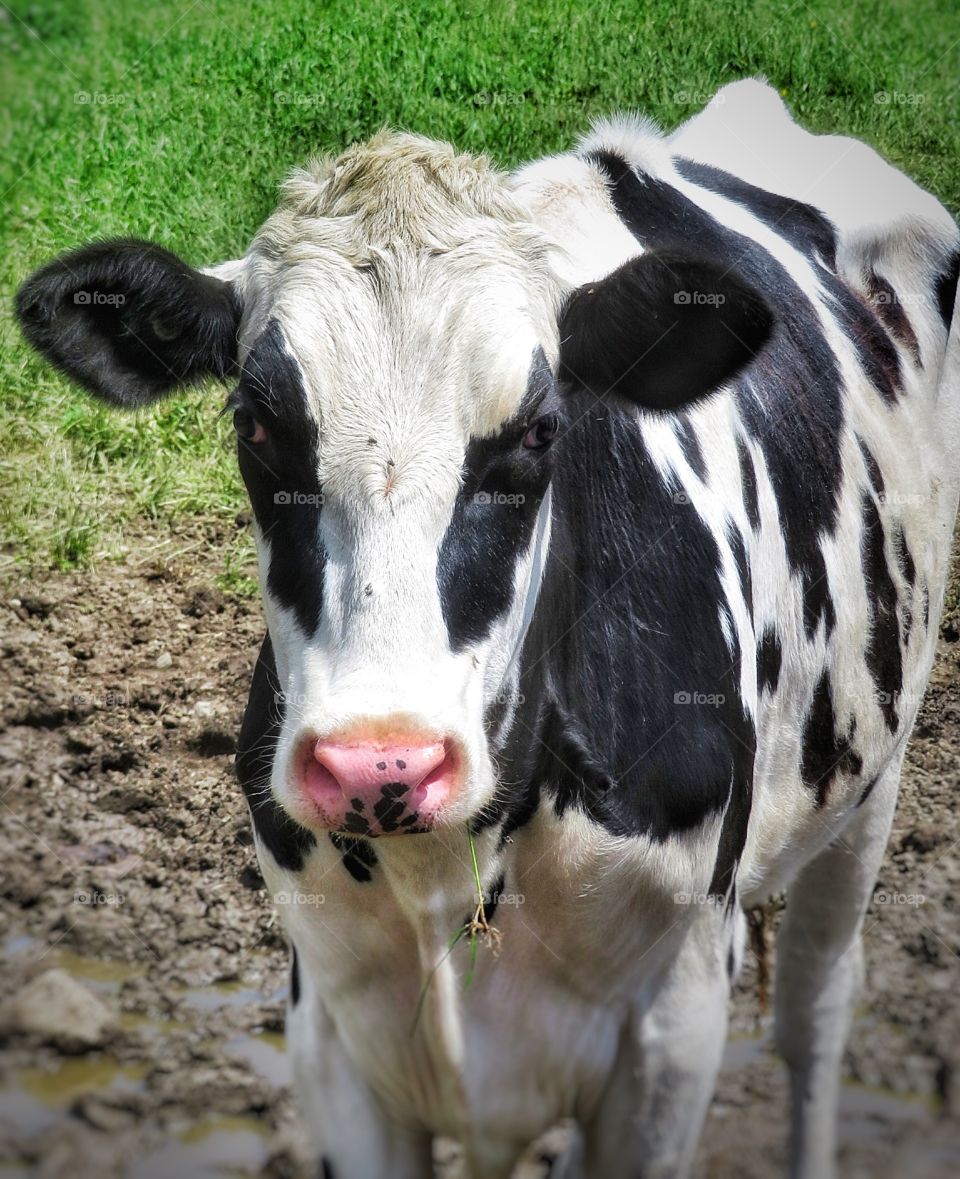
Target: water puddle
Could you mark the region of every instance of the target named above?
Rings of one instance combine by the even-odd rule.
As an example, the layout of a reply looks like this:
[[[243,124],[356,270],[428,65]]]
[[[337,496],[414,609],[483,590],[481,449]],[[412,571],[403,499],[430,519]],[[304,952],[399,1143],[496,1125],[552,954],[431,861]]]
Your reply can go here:
[[[263,1033],[239,1036],[227,1042],[225,1046],[226,1051],[243,1059],[261,1076],[273,1085],[278,1087],[290,1084],[292,1079],[290,1063],[285,1047],[285,1039],[282,1033]]]
[[[178,1139],[132,1163],[126,1170],[126,1179],[168,1179],[175,1175],[189,1176],[193,1179],[223,1179],[230,1174],[248,1176],[261,1170],[267,1161],[268,1153],[267,1135],[261,1124],[252,1118],[222,1117],[201,1122],[180,1133]]]
[[[52,969],[62,969],[92,990],[99,993],[108,993],[117,989],[127,980],[144,977],[147,968],[142,964],[85,956],[61,946],[47,947],[38,939],[26,934],[11,934],[3,942],[2,952],[5,959],[20,957],[30,960],[37,973]]]
[[[82,1095],[94,1092],[137,1091],[147,1071],[145,1065],[121,1065],[108,1055],[98,1057],[67,1059],[54,1070],[35,1068],[22,1070],[16,1075],[17,1082],[23,1091],[50,1108],[65,1108]]]
[[[89,1094],[134,1092],[141,1088],[147,1069],[140,1065],[122,1065],[107,1054],[89,1057],[66,1059],[54,1069],[31,1068],[19,1070],[7,1085],[0,1089],[0,1121],[15,1127],[18,1135],[30,1137],[48,1130],[62,1121],[77,1098]]]
[[[240,1008],[262,1003],[266,1000],[260,991],[252,988],[239,981],[213,983],[206,986],[186,988],[178,993],[185,1003],[198,1012],[210,1012],[226,1007]]]
[[[866,1085],[847,1079],[842,1084],[839,1103],[841,1140],[849,1142],[869,1142],[877,1138],[881,1124],[930,1121],[937,1113],[935,1101],[916,1094],[908,1094]],[[741,1034],[731,1035],[725,1048],[722,1066],[723,1072],[734,1072],[764,1060],[772,1061],[786,1084],[786,1066],[776,1056],[770,1031],[764,1031],[753,1035]]]
[[[44,957],[44,967],[49,962],[49,968],[61,968],[96,992],[111,992],[117,989],[126,981],[143,977],[147,973],[144,964],[124,962],[108,959],[99,959],[82,955],[64,948],[56,947]]]
[[[722,1064],[722,1070],[734,1071],[760,1060],[770,1051],[770,1039],[768,1034],[763,1031],[756,1034],[735,1033],[730,1035],[726,1044]]]

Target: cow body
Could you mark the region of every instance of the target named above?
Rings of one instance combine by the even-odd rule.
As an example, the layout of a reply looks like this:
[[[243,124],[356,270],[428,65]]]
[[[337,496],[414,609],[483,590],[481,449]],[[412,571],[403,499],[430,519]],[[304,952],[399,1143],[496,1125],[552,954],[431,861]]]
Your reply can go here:
[[[932,662],[957,504],[956,449],[960,427],[960,343],[951,326],[959,236],[942,207],[859,143],[807,135],[761,83],[738,83],[669,139],[637,120],[600,125],[574,153],[533,163],[502,184],[511,251],[476,234],[453,248],[441,233],[445,207],[405,141],[376,140],[317,178],[302,174],[244,262],[213,272],[240,293],[240,408],[269,395],[283,458],[240,454],[256,517],[269,633],[257,664],[238,757],[264,877],[279,903],[293,949],[289,1038],[301,1101],[325,1176],[414,1178],[429,1174],[432,1136],[458,1138],[474,1179],[506,1178],[530,1141],[564,1117],[582,1128],[564,1174],[674,1176],[688,1170],[724,1044],[726,1000],[742,954],[743,908],[787,888],[788,911],[778,950],[777,1041],[792,1071],[794,1172],[818,1179],[829,1172],[839,1061],[859,974],[859,930],[889,830],[903,753]],[[647,257],[700,259],[721,276],[732,270],[774,313],[769,334],[747,299],[731,336],[755,330],[764,338],[714,394],[662,413],[617,392],[646,354],[592,378],[597,350],[572,351],[595,286]],[[380,733],[375,718],[404,716],[408,730],[450,733],[459,793],[414,805],[403,781],[384,784],[381,802],[293,791],[314,744],[355,750]],[[562,421],[546,470],[511,448],[530,426],[526,407],[552,405],[562,389]],[[477,908],[473,853],[496,948],[451,942]],[[713,288],[676,290],[677,306],[739,297]],[[358,259],[339,227],[363,224],[370,252]],[[330,289],[302,297],[312,266],[325,267]],[[649,338],[657,356],[675,325],[666,315]],[[440,277],[412,258],[433,252],[447,258]],[[584,296],[558,320],[555,310],[572,290]],[[337,330],[364,338],[348,356]],[[416,251],[402,244],[419,219]]]
[[[810,184],[761,189],[683,150],[712,134],[696,123],[667,144],[648,128],[627,123],[599,129],[575,155],[529,166],[516,180],[554,236],[567,246],[570,284],[587,283],[644,249],[686,247],[736,265],[784,314],[777,337],[733,390],[672,419],[652,418],[579,390],[552,485],[549,544],[537,606],[501,712],[488,722],[503,781],[523,784],[476,826],[486,895],[507,898],[495,908],[500,955],[482,955],[468,991],[461,992],[466,946],[446,958],[447,943],[472,908],[467,841],[446,833],[432,851],[379,841],[359,874],[351,846],[319,842],[291,874],[263,857],[270,888],[326,897],[321,908],[287,914],[301,969],[302,1006],[292,1011],[295,1044],[330,1014],[351,1064],[392,1118],[464,1140],[479,1175],[506,1173],[523,1146],[563,1116],[607,1126],[642,1112],[630,1072],[641,1060],[642,1024],[683,995],[685,1008],[667,1025],[688,1068],[711,1075],[722,1041],[724,986],[740,959],[740,909],[786,888],[830,846],[873,862],[884,842],[899,761],[931,667],[956,505],[957,385],[946,348],[949,323],[937,303],[937,276],[948,276],[955,232],[931,209],[943,253],[919,258],[895,221],[864,243],[843,239],[844,212],[800,203]],[[590,1175],[632,1174],[649,1142],[630,1150],[615,1130],[612,1143],[595,1145]],[[649,1173],[677,1174],[689,1159],[689,1140],[671,1147]],[[820,1124],[808,1155],[809,1174],[821,1174],[830,1133]],[[313,1048],[301,1063],[301,1092],[317,1088]],[[845,199],[856,208],[868,194],[867,176]],[[703,961],[718,975],[705,986],[694,975]],[[882,184],[890,171],[870,157]]]

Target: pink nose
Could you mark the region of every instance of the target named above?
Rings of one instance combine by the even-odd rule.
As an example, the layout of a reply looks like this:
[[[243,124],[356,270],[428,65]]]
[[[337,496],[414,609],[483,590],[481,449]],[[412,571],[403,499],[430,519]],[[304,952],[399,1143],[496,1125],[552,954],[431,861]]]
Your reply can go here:
[[[446,742],[438,740],[423,743],[411,739],[410,743],[361,741],[318,741],[305,744],[300,764],[301,789],[313,806],[321,825],[331,829],[359,835],[374,835],[422,831],[432,826],[438,809],[451,795],[455,777],[455,759]]]

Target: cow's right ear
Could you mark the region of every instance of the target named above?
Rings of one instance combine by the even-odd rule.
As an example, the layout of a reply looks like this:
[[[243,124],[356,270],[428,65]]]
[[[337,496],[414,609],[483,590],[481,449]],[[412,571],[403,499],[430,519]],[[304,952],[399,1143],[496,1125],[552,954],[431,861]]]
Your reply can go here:
[[[16,297],[16,313],[27,341],[66,375],[103,400],[129,409],[147,405],[177,388],[209,377],[227,378],[236,366],[241,303],[234,284],[195,270],[165,248],[132,239],[98,242],[57,258],[26,279]]]

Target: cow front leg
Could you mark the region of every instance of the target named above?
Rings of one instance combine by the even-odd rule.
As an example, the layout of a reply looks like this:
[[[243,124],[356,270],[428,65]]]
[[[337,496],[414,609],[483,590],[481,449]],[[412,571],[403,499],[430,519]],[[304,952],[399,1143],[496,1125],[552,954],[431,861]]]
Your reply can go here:
[[[389,1117],[348,1058],[331,1019],[301,969],[296,1003],[291,996],[287,1020],[287,1042],[293,1068],[295,1092],[310,1146],[316,1161],[318,1179],[426,1179],[432,1175],[432,1136],[399,1124]]]
[[[727,1028],[727,1008],[731,981],[728,965],[737,957],[733,943],[742,936],[742,916],[739,911],[726,914],[717,911],[696,920],[650,1007],[639,1013],[621,1041],[619,1057],[596,1114],[583,1127],[583,1174],[586,1179],[681,1179],[689,1173],[722,1058]]]
[[[863,972],[861,926],[884,854],[895,805],[900,771],[900,759],[879,778],[868,798],[839,837],[803,869],[788,891],[786,912],[776,948],[775,1017],[776,1046],[789,1067],[791,1090],[791,1176],[795,1179],[828,1179],[834,1172],[836,1137],[836,1111],[843,1053]]]

